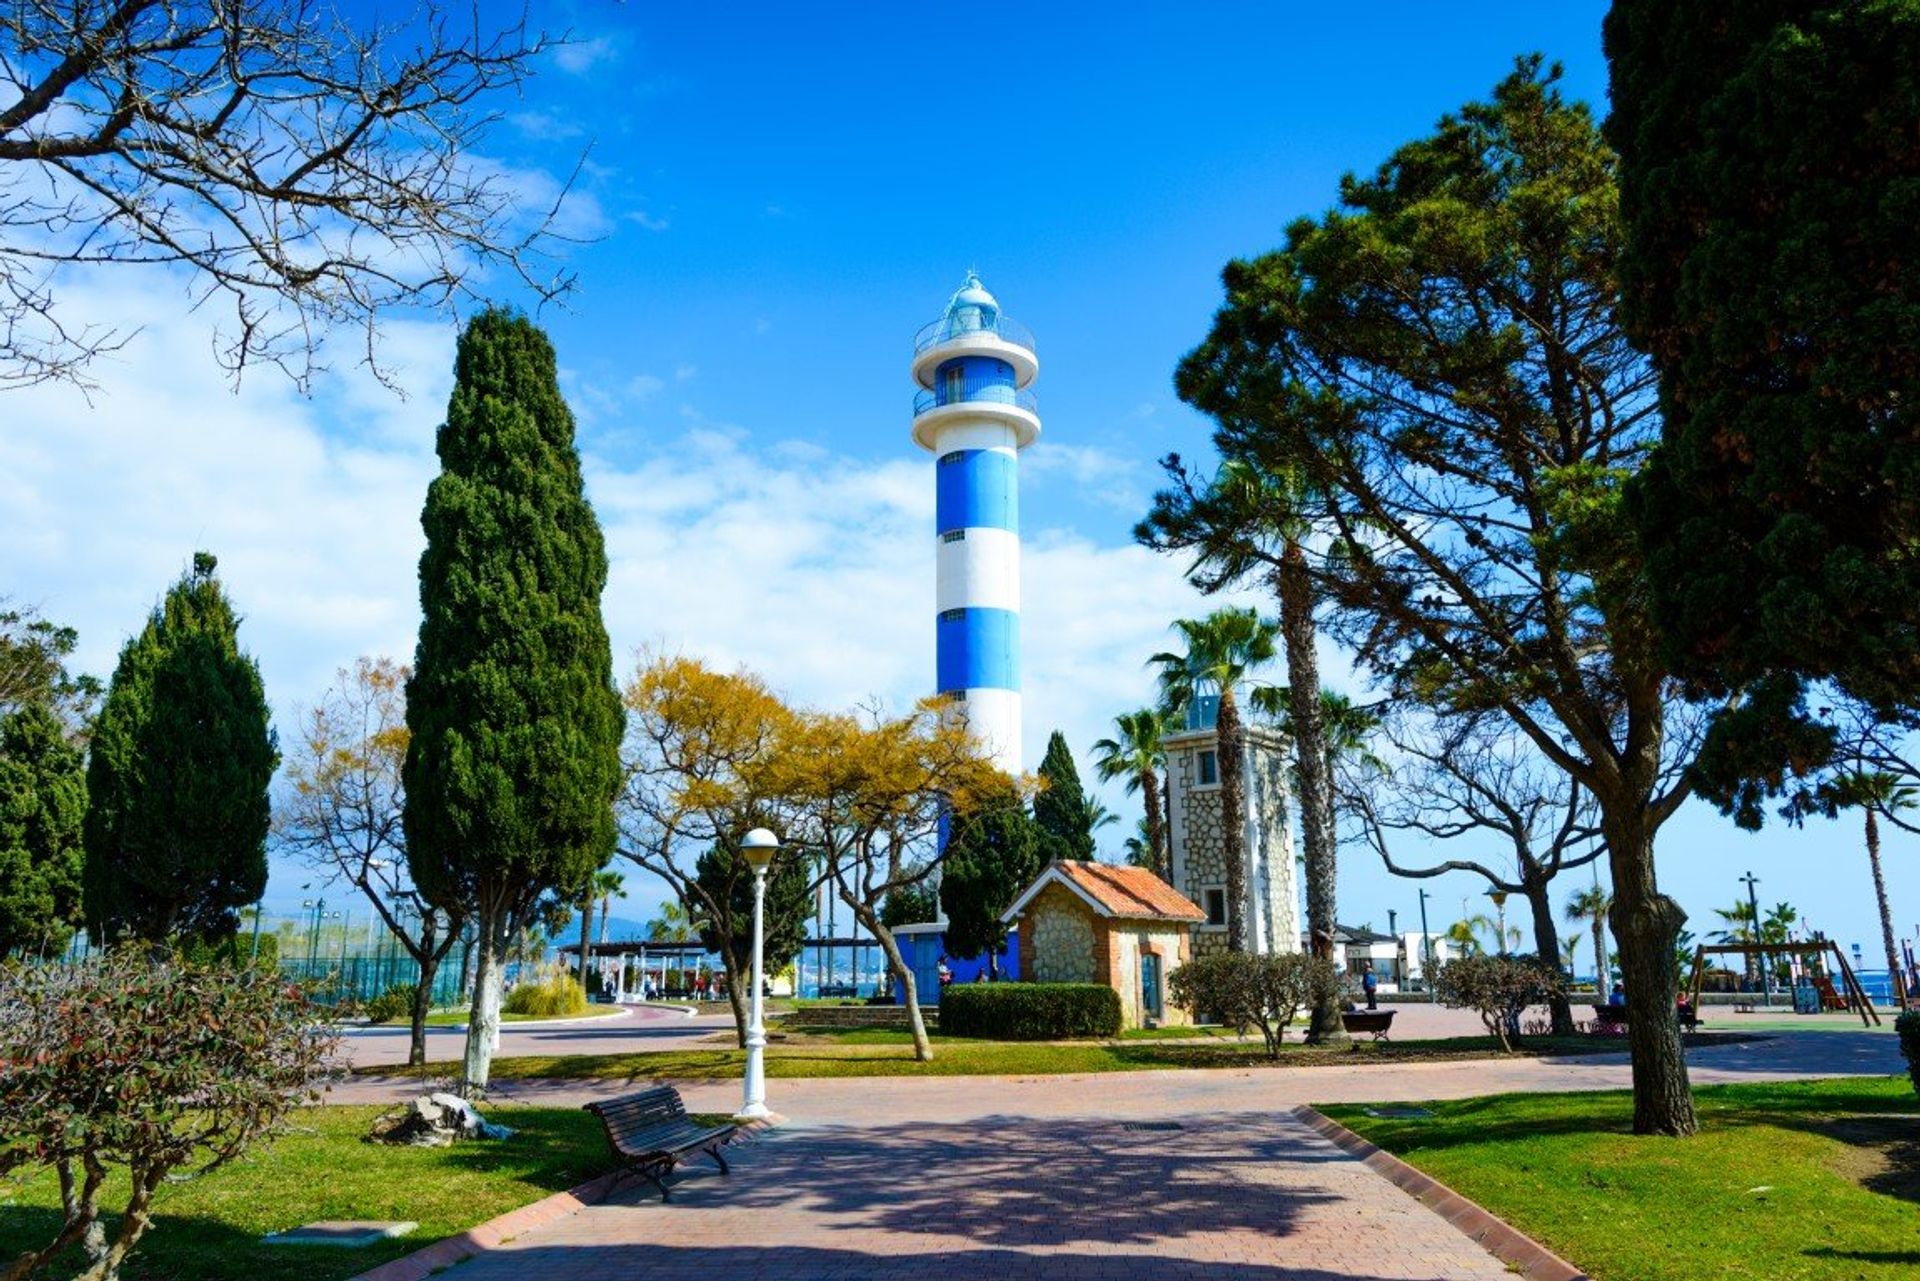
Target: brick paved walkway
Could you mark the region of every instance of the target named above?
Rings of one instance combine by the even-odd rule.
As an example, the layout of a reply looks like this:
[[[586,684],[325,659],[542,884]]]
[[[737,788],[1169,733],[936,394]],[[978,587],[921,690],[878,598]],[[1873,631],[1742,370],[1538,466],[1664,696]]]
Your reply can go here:
[[[1287,1115],[1181,1116],[1177,1129],[1141,1128],[1139,1123],[992,1116],[951,1124],[789,1125],[732,1150],[734,1174],[691,1173],[677,1183],[672,1204],[629,1184],[613,1200],[521,1237],[446,1274],[451,1281],[729,1281],[738,1278],[796,1281],[966,1281],[1170,1278],[1470,1281],[1510,1277],[1505,1267],[1435,1215]]]

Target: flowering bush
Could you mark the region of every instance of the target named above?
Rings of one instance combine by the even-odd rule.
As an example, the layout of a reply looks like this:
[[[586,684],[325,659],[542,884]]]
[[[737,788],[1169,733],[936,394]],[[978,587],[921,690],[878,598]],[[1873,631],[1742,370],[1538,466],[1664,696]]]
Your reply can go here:
[[[1434,991],[1440,1002],[1450,1007],[1475,1009],[1490,1033],[1497,1036],[1504,1050],[1511,1052],[1520,1032],[1520,1015],[1530,1005],[1547,1003],[1565,991],[1566,979],[1562,973],[1531,958],[1495,956],[1477,956],[1458,959],[1443,966],[1435,977]]]
[[[128,949],[69,965],[19,964],[0,966],[0,1176],[52,1166],[60,1180],[65,1218],[55,1241],[14,1261],[4,1272],[7,1281],[25,1281],[72,1244],[81,1243],[89,1260],[83,1281],[111,1281],[148,1225],[154,1195],[163,1183],[201,1176],[234,1159],[252,1145],[284,1129],[294,1108],[318,1099],[335,1039],[304,995],[266,967],[197,966]],[[116,1235],[110,1241],[99,1221],[101,1191],[116,1166],[128,1171],[129,1192]]]
[[[1261,955],[1238,952],[1219,952],[1199,957],[1173,971],[1169,981],[1173,1001],[1198,1015],[1210,1015],[1243,1034],[1250,1025],[1261,1029],[1269,1057],[1278,1058],[1283,1034],[1300,1009],[1310,1009],[1337,981],[1331,962],[1305,954]]]

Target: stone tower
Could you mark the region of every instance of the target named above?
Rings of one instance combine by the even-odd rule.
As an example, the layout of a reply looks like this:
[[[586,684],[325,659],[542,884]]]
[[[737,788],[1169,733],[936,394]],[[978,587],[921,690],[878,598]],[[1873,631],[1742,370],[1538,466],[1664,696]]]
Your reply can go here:
[[[1218,764],[1217,695],[1192,699],[1185,728],[1162,738],[1167,759],[1170,869],[1173,886],[1207,913],[1207,922],[1193,927],[1194,955],[1226,948],[1226,871]],[[1245,833],[1246,937],[1248,950],[1258,953],[1289,953],[1301,951],[1295,863],[1290,827],[1286,740],[1273,730],[1244,721],[1243,775],[1246,810],[1238,819]]]

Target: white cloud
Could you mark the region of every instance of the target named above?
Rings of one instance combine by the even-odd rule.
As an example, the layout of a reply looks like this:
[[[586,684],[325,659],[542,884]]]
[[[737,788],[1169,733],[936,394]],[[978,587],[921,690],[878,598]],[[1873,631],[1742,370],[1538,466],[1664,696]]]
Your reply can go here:
[[[615,60],[620,52],[615,38],[604,36],[583,40],[570,40],[553,48],[554,63],[562,70],[573,75],[584,75],[602,64]]]
[[[632,223],[647,231],[656,232],[663,232],[669,229],[671,224],[667,218],[653,216],[644,210],[632,210],[621,214],[622,220]]]
[[[548,112],[536,111],[510,112],[506,117],[508,123],[524,136],[535,141],[562,141],[583,136],[586,131],[579,123]]]
[[[198,547],[215,551],[280,715],[320,694],[336,669],[361,654],[410,655],[417,618],[418,512],[436,465],[431,446],[449,391],[453,333],[448,325],[389,325],[388,346],[411,398],[402,402],[357,373],[329,376],[312,402],[273,377],[251,379],[237,396],[225,387],[196,326],[162,322],[164,307],[125,284],[92,292],[98,310],[148,322],[146,334],[103,374],[108,388],[91,410],[72,393],[51,387],[11,394],[0,442],[0,545],[10,549],[0,587],[82,631],[81,665],[105,675],[119,646]],[[687,408],[669,432],[650,409],[644,433],[634,414],[669,381],[645,372],[603,386],[567,371],[564,384],[581,415],[589,492],[605,529],[612,568],[604,606],[623,676],[639,646],[653,645],[759,671],[794,700],[839,708],[876,700],[900,709],[934,684],[933,465],[921,456],[857,459],[814,444],[709,421]],[[1036,764],[1050,730],[1063,729],[1082,761],[1113,716],[1152,697],[1146,656],[1168,644],[1167,621],[1212,607],[1185,585],[1174,562],[1131,545],[1100,545],[1068,529],[1030,528],[1024,564],[1025,758]],[[1103,481],[1127,469],[1093,450],[1034,451],[1040,472]],[[635,884],[635,903],[652,904],[654,887]]]

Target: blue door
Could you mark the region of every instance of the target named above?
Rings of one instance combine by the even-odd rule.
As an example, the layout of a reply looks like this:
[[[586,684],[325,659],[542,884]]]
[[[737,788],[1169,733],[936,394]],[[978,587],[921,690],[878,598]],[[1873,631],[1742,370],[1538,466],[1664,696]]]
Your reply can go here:
[[[1159,956],[1153,953],[1141,953],[1141,995],[1140,1004],[1145,1016],[1157,1020],[1162,1016],[1161,993],[1161,962]]]

